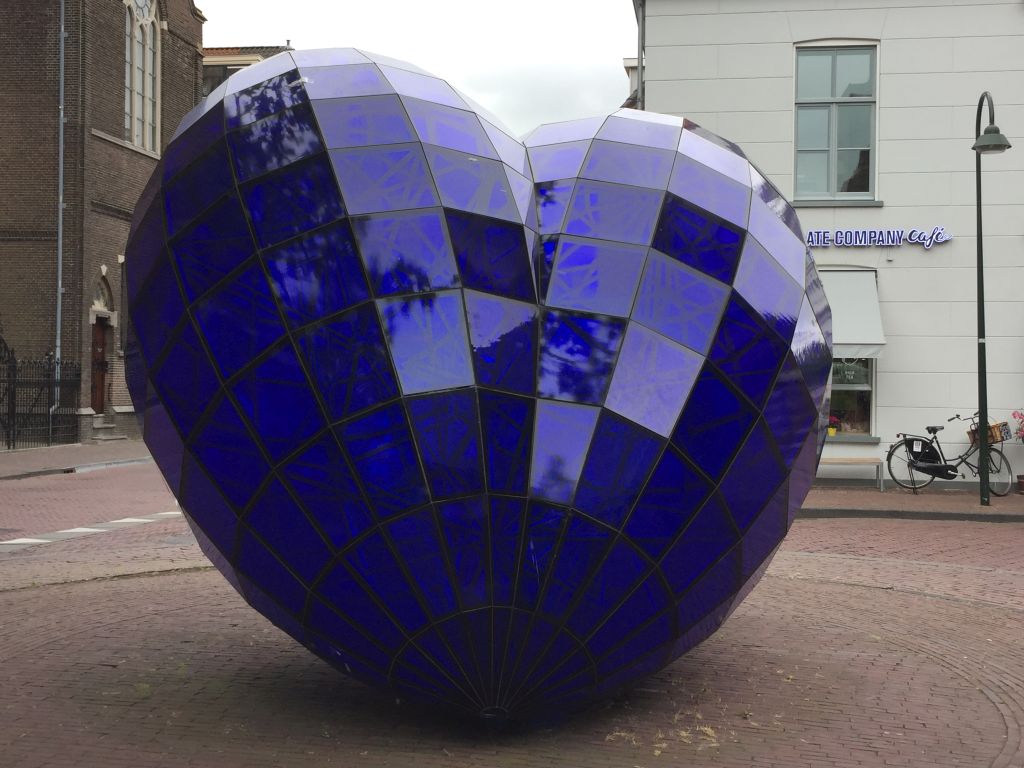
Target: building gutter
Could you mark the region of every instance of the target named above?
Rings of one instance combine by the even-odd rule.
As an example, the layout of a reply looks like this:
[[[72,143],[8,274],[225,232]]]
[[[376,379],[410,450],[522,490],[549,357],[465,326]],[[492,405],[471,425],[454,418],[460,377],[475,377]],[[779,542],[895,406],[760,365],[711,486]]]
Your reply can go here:
[[[57,363],[61,361],[63,278],[63,239],[64,217],[64,168],[65,140],[64,136],[65,118],[65,0],[60,0],[59,60],[58,71],[59,88],[58,101],[58,179],[57,202],[56,284],[55,345],[54,357]]]

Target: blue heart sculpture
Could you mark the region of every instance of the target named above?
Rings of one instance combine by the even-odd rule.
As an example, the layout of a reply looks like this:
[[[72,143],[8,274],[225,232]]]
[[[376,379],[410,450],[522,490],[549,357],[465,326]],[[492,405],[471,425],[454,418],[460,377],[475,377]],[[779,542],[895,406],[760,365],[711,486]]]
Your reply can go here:
[[[236,73],[184,120],[138,204],[126,259],[132,326],[129,384],[148,445],[209,558],[252,606],[315,653],[360,680],[420,701],[490,719],[543,717],[570,711],[658,669],[710,635],[758,580],[810,487],[823,440],[831,360],[830,313],[793,209],[735,146],[683,119],[635,111],[539,127],[522,143],[460,92],[411,65],[350,49],[285,53]]]

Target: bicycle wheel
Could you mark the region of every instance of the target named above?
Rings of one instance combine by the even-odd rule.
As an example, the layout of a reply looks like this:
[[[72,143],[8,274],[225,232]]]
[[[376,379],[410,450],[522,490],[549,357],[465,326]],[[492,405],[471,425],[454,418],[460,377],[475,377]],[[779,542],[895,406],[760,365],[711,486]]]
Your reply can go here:
[[[989,447],[989,490],[993,495],[1001,497],[1005,496],[1011,491],[1013,475],[1010,464],[1001,450]]]
[[[893,444],[889,451],[886,461],[888,472],[893,481],[899,486],[906,489],[915,490],[928,486],[935,478],[930,475],[913,471],[909,463],[912,457],[909,441],[905,439]]]

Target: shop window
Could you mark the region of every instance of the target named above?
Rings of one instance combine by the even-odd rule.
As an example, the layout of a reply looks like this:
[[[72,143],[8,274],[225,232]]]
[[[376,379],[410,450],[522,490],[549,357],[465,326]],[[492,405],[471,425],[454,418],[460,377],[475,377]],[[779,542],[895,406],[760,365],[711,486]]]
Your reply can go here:
[[[125,0],[125,75],[124,132],[125,140],[135,145],[154,152],[158,151],[159,65],[159,29],[156,0]]]
[[[874,191],[876,82],[876,52],[874,47],[848,47],[826,48],[797,48],[796,72],[795,199],[873,199]]]
[[[831,405],[830,416],[830,428],[835,429],[837,435],[871,435],[872,380],[872,361],[869,357],[855,359],[837,359],[833,360]]]

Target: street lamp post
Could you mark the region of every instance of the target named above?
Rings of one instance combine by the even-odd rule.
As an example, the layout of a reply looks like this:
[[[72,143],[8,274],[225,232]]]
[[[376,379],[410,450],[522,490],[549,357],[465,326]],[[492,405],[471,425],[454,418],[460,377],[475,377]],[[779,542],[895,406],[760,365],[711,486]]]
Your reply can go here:
[[[972,148],[976,155],[977,270],[977,303],[978,317],[977,326],[978,348],[978,402],[979,406],[977,438],[979,442],[980,500],[983,506],[990,506],[989,486],[987,380],[983,262],[982,195],[981,170],[981,154],[993,154],[1003,152],[1011,146],[994,122],[994,104],[989,92],[985,91],[979,99],[976,117],[976,140]],[[982,108],[986,102],[988,107],[989,123],[982,134],[981,127]]]

